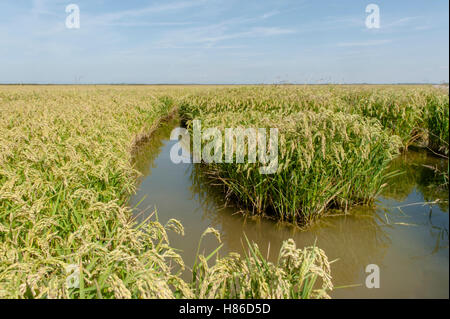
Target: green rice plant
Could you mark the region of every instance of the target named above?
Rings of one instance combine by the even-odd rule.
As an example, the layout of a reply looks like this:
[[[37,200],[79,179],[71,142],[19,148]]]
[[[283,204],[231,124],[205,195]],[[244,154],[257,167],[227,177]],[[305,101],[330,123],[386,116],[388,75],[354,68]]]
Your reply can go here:
[[[429,147],[433,150],[437,151],[438,153],[446,155],[448,158],[449,150],[449,99],[448,95],[430,95],[428,98],[428,106],[427,110],[428,114],[426,118],[429,137]]]
[[[448,149],[448,142],[445,138],[445,134],[449,131],[444,129],[448,123],[448,97],[447,93],[429,86],[374,85],[344,86],[326,85],[328,86],[253,86],[226,88],[213,88],[193,93],[185,106],[183,102],[180,107],[181,113],[191,118],[205,114],[232,112],[258,111],[288,115],[296,112],[308,110],[318,112],[322,109],[361,115],[378,119],[382,125],[393,134],[400,137],[405,148],[414,143],[420,142],[434,151],[438,151]],[[427,140],[428,132],[439,137],[436,141],[431,140],[428,146]]]
[[[243,258],[233,254],[216,260],[212,267],[207,264],[216,254],[198,257],[192,282],[183,281],[178,270],[184,267],[183,261],[168,241],[167,230],[183,233],[183,227],[175,220],[161,226],[156,216],[139,225],[133,220],[128,201],[136,186],[138,175],[133,159],[142,141],[149,138],[163,119],[178,111],[189,128],[193,119],[201,119],[204,127],[277,127],[280,131],[279,169],[276,175],[261,175],[258,170],[259,164],[208,164],[203,173],[224,189],[226,198],[234,199],[256,213],[304,225],[323,215],[330,208],[347,208],[352,205],[371,202],[385,184],[387,175],[385,168],[401,146],[407,146],[420,136],[435,153],[448,154],[448,95],[430,87],[418,86],[254,86],[222,87],[130,86],[0,86],[0,259],[0,298],[143,298],[264,297],[285,298],[326,297],[326,291],[332,288],[327,259],[317,247],[297,249],[292,241],[285,243],[277,265],[266,262],[253,244],[247,243],[250,252]],[[71,287],[69,268],[77,270],[78,287]],[[322,280],[319,290],[312,288]]]
[[[367,116],[378,118],[383,126],[391,130],[395,134],[400,136],[406,148],[413,142],[421,141],[423,143],[434,151],[443,152],[448,151],[448,95],[431,87],[423,86],[419,87],[415,86],[409,87],[399,86],[401,87],[384,87],[367,89],[349,90],[349,93],[343,95],[343,99],[349,103],[350,111]],[[429,137],[429,142],[424,141]]]
[[[181,259],[168,244],[164,227],[155,221],[144,233],[135,229],[131,217],[131,210],[126,205],[129,194],[133,192],[136,172],[131,165],[131,151],[137,141],[136,136],[143,136],[157,126],[160,119],[168,115],[173,107],[161,99],[157,91],[125,88],[98,87],[1,87],[0,152],[0,297],[19,298],[119,298],[140,297],[173,298],[171,284],[180,282],[171,277],[171,262],[182,265]],[[79,288],[69,288],[67,268],[72,264],[79,272]]]
[[[267,258],[263,256],[256,244],[251,242],[245,236],[248,251],[243,258],[238,253],[232,253],[228,256],[223,258],[217,258],[212,267],[208,266],[208,260],[218,253],[218,250],[214,251],[207,257],[199,256],[195,268],[194,277],[192,283],[197,298],[256,299],[267,298],[275,299],[286,298],[294,299],[329,298],[328,292],[333,289],[330,272],[330,263],[324,252],[315,246],[302,249],[297,248],[295,242],[291,239],[284,242],[280,250],[276,264],[267,261]]]
[[[143,139],[148,139],[163,119],[171,115],[186,92],[185,88],[164,87],[64,86],[8,86],[0,88],[0,229],[0,298],[192,298],[198,296],[192,286],[181,279],[179,270],[184,268],[183,260],[169,244],[167,230],[173,230],[183,235],[183,226],[174,219],[162,226],[155,214],[138,225],[132,218],[132,211],[128,204],[129,197],[135,189],[138,172],[133,165],[133,155]],[[198,88],[190,88],[189,93],[195,92]]]
[[[221,184],[228,199],[233,199],[254,213],[267,215],[274,218],[304,224],[308,223],[330,208],[347,208],[353,204],[369,204],[387,181],[388,174],[384,170],[397,152],[394,148],[407,149],[410,144],[424,145],[434,152],[444,154],[448,151],[448,95],[429,86],[255,86],[207,89],[187,96],[180,104],[180,113],[188,128],[194,119],[201,120],[203,127],[241,127],[276,127],[280,129],[283,142],[279,160],[280,168],[274,176],[263,176],[257,172],[257,164],[209,164],[204,166],[205,175],[210,176],[212,184]],[[306,121],[302,118],[306,115],[310,118]],[[362,130],[363,125],[368,129]],[[351,138],[347,141],[350,132]]]
[[[347,114],[324,109],[318,113],[310,111],[294,113],[288,116],[254,111],[242,113],[229,112],[219,114],[215,113],[197,116],[202,122],[202,128],[216,127],[223,131],[230,127],[256,128],[261,127],[275,127],[279,129],[280,137],[278,156],[278,169],[276,174],[261,174],[258,169],[260,163],[236,163],[235,156],[233,163],[210,163],[204,166],[204,173],[211,179],[211,183],[223,185],[226,198],[234,199],[253,213],[261,214],[281,220],[306,225],[325,213],[329,208],[345,208],[357,204],[369,204],[380,191],[384,183],[384,171],[391,159],[397,154],[400,144],[399,139],[385,131],[376,119],[365,118],[355,114]],[[192,123],[189,119],[186,123],[190,129]]]

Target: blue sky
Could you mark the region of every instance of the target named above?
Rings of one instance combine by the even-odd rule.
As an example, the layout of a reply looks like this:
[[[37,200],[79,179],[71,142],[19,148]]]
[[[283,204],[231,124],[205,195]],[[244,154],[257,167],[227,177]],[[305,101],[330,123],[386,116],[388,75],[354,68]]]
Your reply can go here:
[[[113,1],[100,0],[78,1],[17,0],[0,2],[0,83],[247,83],[276,83],[280,82],[303,83],[359,83],[440,82],[449,80],[449,2],[445,0],[397,0],[369,1],[349,0],[276,0],[272,1],[252,0],[217,0]],[[366,6],[371,3],[379,5],[381,28],[369,29],[365,26]],[[67,14],[64,9],[72,2],[80,7],[80,29],[68,29],[65,25]]]

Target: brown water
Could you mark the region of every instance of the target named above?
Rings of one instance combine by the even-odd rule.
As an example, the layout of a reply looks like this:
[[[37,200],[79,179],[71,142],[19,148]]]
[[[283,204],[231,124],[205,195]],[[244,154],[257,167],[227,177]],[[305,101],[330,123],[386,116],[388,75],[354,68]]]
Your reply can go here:
[[[187,266],[192,266],[200,237],[207,227],[212,226],[220,231],[224,245],[220,251],[221,256],[233,250],[242,253],[243,234],[257,243],[262,252],[267,252],[270,244],[269,259],[275,260],[283,239],[294,238],[298,247],[310,246],[314,243],[325,251],[330,260],[338,259],[332,266],[333,283],[337,286],[359,285],[355,287],[335,289],[331,294],[333,298],[449,298],[449,224],[448,191],[431,186],[434,175],[432,170],[424,165],[447,168],[448,162],[421,151],[411,151],[395,160],[391,166],[391,170],[399,170],[404,173],[393,178],[374,208],[354,208],[350,214],[326,217],[304,232],[293,226],[280,224],[266,219],[245,217],[230,207],[224,208],[221,194],[205,185],[199,172],[201,168],[194,164],[173,164],[170,159],[170,150],[175,141],[169,141],[170,131],[180,123],[176,120],[172,120],[159,129],[150,141],[142,145],[135,155],[136,168],[144,175],[139,180],[138,193],[129,201],[132,208],[144,198],[135,211],[136,218],[141,221],[156,208],[159,220],[163,224],[172,218],[180,220],[185,228],[185,235],[169,234],[171,246],[180,250]],[[365,268],[369,263],[380,266],[380,288],[369,289],[365,285]],[[217,240],[211,235],[203,240],[202,250],[209,253],[218,246]],[[440,198],[443,202],[430,204]]]

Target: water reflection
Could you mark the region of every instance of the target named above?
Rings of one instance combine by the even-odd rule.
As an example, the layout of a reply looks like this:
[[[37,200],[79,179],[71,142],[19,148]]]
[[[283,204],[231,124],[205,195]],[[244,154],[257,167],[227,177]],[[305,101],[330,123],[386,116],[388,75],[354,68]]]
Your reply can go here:
[[[432,156],[424,150],[414,149],[401,155],[392,161],[389,168],[390,172],[397,172],[400,174],[390,180],[383,193],[383,197],[394,199],[400,202],[404,201],[415,189],[423,195],[424,200],[430,202],[439,199],[443,200],[438,205],[442,211],[449,211],[448,196],[448,188],[442,187],[438,187],[442,182],[440,175],[435,173],[434,168],[441,172],[448,170],[448,160],[438,157]]]
[[[165,141],[170,137],[170,133],[173,128],[178,126],[180,121],[177,117],[170,117],[167,121],[163,121],[159,127],[152,133],[151,137],[142,141],[137,146],[132,153],[132,161],[134,166],[137,171],[141,173],[137,180],[137,185],[140,185],[147,176],[151,175],[151,171],[155,166],[155,159],[161,154],[162,148],[165,144]]]
[[[196,165],[191,171],[192,192],[198,199],[203,210],[203,214],[211,223],[213,227],[220,229],[227,250],[242,252],[242,234],[245,233],[249,239],[255,241],[264,253],[270,248],[269,259],[276,263],[277,253],[281,247],[283,241],[293,237],[299,247],[308,246],[315,244],[324,249],[330,259],[340,258],[333,266],[333,276],[336,285],[344,285],[356,283],[358,278],[354,275],[373,260],[382,258],[387,248],[390,244],[390,238],[380,225],[380,216],[374,213],[374,209],[366,208],[355,209],[352,214],[344,216],[332,216],[320,220],[306,231],[294,226],[257,217],[252,217],[232,207],[225,207],[220,189],[213,187],[201,173],[201,165]]]
[[[448,298],[448,192],[433,186],[434,179],[433,170],[423,165],[445,167],[449,163],[429,156],[426,152],[410,152],[396,159],[391,166],[392,171],[405,171],[392,179],[374,208],[361,207],[353,209],[348,215],[335,214],[322,219],[305,232],[294,226],[274,222],[270,220],[243,215],[237,208],[225,206],[221,189],[212,185],[201,173],[201,165],[173,164],[170,160],[170,149],[175,142],[169,140],[170,130],[180,124],[175,118],[157,131],[148,142],[143,144],[134,155],[136,167],[143,175],[138,182],[139,190],[131,200],[129,205],[134,206],[146,195],[135,214],[149,207],[138,219],[144,218],[156,208],[162,224],[172,217],[180,220],[185,228],[186,236],[170,235],[171,245],[182,250],[182,255],[187,265],[192,265],[201,233],[210,225],[220,230],[224,245],[221,255],[231,251],[242,252],[242,239],[244,234],[259,245],[260,249],[274,262],[283,239],[293,238],[299,247],[315,244],[326,251],[330,259],[338,259],[332,266],[333,280],[336,286],[356,284],[361,286],[335,290],[331,296],[341,298],[408,298],[421,297]],[[367,289],[364,284],[366,275],[365,268],[369,264],[377,264],[381,270],[381,289]],[[203,241],[202,250],[211,251],[217,247],[217,241],[211,237]],[[442,202],[435,204],[416,204],[435,201],[438,197]]]

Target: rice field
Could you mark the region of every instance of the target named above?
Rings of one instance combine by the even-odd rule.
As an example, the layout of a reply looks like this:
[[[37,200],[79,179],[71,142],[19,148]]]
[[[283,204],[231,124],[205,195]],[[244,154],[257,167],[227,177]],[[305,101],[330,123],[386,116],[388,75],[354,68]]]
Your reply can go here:
[[[392,159],[411,145],[420,145],[444,157],[448,157],[448,95],[432,87],[420,86],[305,86],[272,86],[268,87],[247,87],[214,89],[187,97],[183,100],[180,112],[190,128],[194,119],[201,119],[203,127],[277,127],[281,133],[277,174],[265,175],[259,173],[256,165],[248,162],[240,164],[216,163],[205,165],[205,174],[211,178],[211,184],[222,185],[226,197],[239,203],[254,214],[258,214],[306,226],[331,209],[347,210],[354,205],[370,205],[388,182],[389,175],[386,170]]]
[[[161,225],[156,210],[147,221],[137,224],[127,201],[134,192],[139,174],[133,163],[133,151],[144,141],[152,138],[152,134],[162,121],[178,113],[190,130],[193,119],[200,119],[205,127],[278,127],[280,132],[279,165],[276,175],[261,175],[254,164],[203,164],[202,173],[215,185],[223,190],[223,196],[251,213],[289,222],[305,227],[320,217],[334,210],[346,210],[355,205],[370,205],[374,199],[389,183],[389,163],[401,152],[414,145],[444,157],[448,156],[448,94],[430,86],[242,86],[232,87],[210,86],[0,86],[0,294],[1,298],[324,298],[333,287],[330,261],[319,247],[296,247],[294,241],[285,241],[279,253],[278,263],[269,262],[252,241],[245,242],[248,253],[243,256],[235,254],[219,257],[220,237],[215,229],[207,228],[204,235],[217,237],[217,250],[204,254],[198,250],[195,265],[186,265],[176,250],[171,247],[167,232],[183,233],[183,226],[175,219]],[[192,281],[183,280],[179,272],[186,267],[192,271]],[[75,264],[78,286],[74,287],[68,279]],[[443,187],[448,189],[448,171],[442,173]]]
[[[200,261],[193,282],[184,282],[178,274],[185,266],[181,258],[168,242],[167,230],[183,233],[183,227],[174,219],[163,225],[158,222],[156,214],[147,222],[136,225],[126,201],[134,191],[138,174],[132,163],[132,151],[142,141],[149,138],[160,121],[176,111],[178,99],[187,89],[166,87],[50,86],[0,86],[0,232],[0,298],[191,298],[229,296],[285,297],[289,295],[287,287],[297,287],[304,297],[325,296],[330,284],[328,262],[322,251],[316,247],[306,250],[297,249],[288,243],[281,255],[280,262],[285,260],[286,251],[298,255],[299,260],[306,268],[300,277],[288,276],[292,267],[288,261],[278,265],[264,263],[277,277],[265,272],[254,278],[254,285],[240,287],[240,291],[230,291],[227,286],[217,291],[212,283],[227,276],[229,284],[236,276],[229,267],[248,261],[256,268],[262,261],[258,256],[248,255],[245,260],[235,255],[217,261],[211,269],[205,262],[214,256],[198,256]],[[311,282],[322,275],[326,280],[324,286],[312,287]],[[252,268],[236,279],[247,282],[246,277],[255,275]],[[264,290],[257,283],[273,286],[274,290]],[[72,280],[79,281],[75,287]]]

